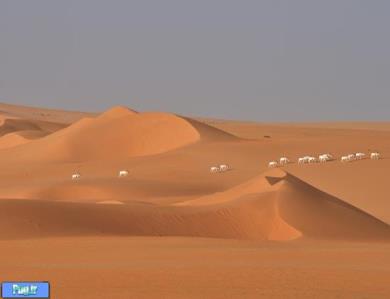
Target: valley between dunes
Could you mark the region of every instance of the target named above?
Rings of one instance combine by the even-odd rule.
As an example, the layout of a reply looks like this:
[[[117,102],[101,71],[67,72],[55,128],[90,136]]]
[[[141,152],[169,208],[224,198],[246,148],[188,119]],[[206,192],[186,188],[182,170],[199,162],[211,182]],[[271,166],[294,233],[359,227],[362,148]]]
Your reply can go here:
[[[116,107],[99,114],[43,109],[0,104],[0,241],[2,253],[0,260],[0,276],[5,280],[51,280],[53,298],[390,298],[390,123],[320,123],[316,124],[260,123],[190,118],[163,112],[139,112],[123,107]],[[340,163],[339,159],[321,164],[297,165],[297,157],[330,152],[336,157],[349,153],[379,151],[382,159]],[[267,163],[285,155],[295,162],[276,169],[268,169]],[[229,164],[232,170],[211,174],[210,166]],[[129,176],[118,178],[119,170],[128,170]],[[80,173],[80,180],[71,180],[73,173]]]

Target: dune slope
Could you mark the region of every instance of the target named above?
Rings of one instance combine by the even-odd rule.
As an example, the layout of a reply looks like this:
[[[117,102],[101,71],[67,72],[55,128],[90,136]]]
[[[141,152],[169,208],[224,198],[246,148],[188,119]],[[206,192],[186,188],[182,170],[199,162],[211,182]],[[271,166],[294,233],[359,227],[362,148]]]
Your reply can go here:
[[[288,174],[285,180],[281,181],[277,196],[279,205],[278,206],[281,217],[288,223],[297,229],[301,230],[305,236],[309,238],[326,239],[355,240],[357,239],[368,240],[384,240],[390,238],[390,225],[355,207],[342,200],[324,192],[312,186],[292,175]]]

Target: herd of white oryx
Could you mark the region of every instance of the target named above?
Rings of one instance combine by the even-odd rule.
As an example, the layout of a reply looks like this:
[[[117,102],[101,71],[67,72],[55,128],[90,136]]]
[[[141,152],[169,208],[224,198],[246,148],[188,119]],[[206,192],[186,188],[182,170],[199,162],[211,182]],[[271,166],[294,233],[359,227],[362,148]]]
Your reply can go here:
[[[306,156],[298,158],[298,164],[303,164],[322,163],[334,160],[337,160],[331,154],[327,153],[326,154],[322,154],[317,157],[311,156]],[[365,159],[367,155],[361,152],[357,152],[359,153],[349,154],[341,157],[340,160],[342,162],[349,162],[355,160],[360,160]],[[292,162],[286,157],[282,157],[277,161],[270,161],[267,167],[272,168],[285,165]],[[222,164],[222,165],[210,167],[210,172],[213,173],[224,172],[229,170],[232,168],[226,164]],[[377,152],[373,152],[368,156],[373,160],[379,160],[381,155]]]
[[[317,157],[311,156],[306,156],[298,158],[298,164],[309,164],[318,162],[322,163],[330,161],[335,160],[333,156],[327,153],[328,154],[322,154]],[[357,152],[359,153],[345,155],[340,158],[340,162],[349,162],[355,160],[360,160],[366,158],[366,153]],[[286,157],[282,157],[277,161],[271,161],[267,164],[269,168],[273,168],[291,163],[291,161]],[[227,164],[220,164],[222,165],[214,166],[210,167],[210,172],[213,173],[226,172],[232,168]],[[381,155],[377,152],[373,152],[368,156],[373,160],[379,160]],[[126,170],[121,170],[117,173],[119,178],[123,177],[127,177],[130,173]],[[72,174],[71,179],[74,180],[78,180],[81,178],[81,174],[77,172],[77,173]]]
[[[210,171],[211,173],[224,172],[229,170],[232,168],[228,165],[226,164],[222,164],[218,166],[214,166],[210,167]]]
[[[299,157],[297,162],[299,163],[297,164],[307,164],[318,163],[318,162],[322,163],[334,160],[336,159],[330,154],[326,153],[327,154],[322,154],[318,156],[318,158],[313,156],[309,156]],[[357,153],[344,155],[345,156],[341,156],[340,161],[343,162],[350,162],[356,160],[361,160],[365,158],[366,158],[367,154],[360,152]],[[270,161],[268,164],[268,168],[272,168],[285,165],[291,162],[287,157],[282,157],[277,161]],[[376,152],[372,152],[369,156],[371,160],[379,160],[380,158],[380,153]]]

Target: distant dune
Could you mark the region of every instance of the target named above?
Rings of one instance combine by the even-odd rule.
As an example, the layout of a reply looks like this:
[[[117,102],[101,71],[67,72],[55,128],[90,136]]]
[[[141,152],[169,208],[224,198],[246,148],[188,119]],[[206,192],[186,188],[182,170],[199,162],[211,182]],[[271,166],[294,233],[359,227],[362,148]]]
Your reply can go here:
[[[37,120],[28,120],[11,117],[2,116],[0,127],[0,149],[11,148],[20,145],[25,144],[35,139],[41,138],[65,127],[65,125],[54,122],[43,121]]]
[[[201,140],[218,140],[235,139],[232,135],[212,127],[168,113],[138,113],[124,107],[115,107],[94,118],[84,118],[64,129],[58,130],[46,138],[43,138],[20,149],[17,155],[21,158],[32,159],[39,161],[50,161],[79,162],[106,159],[123,159],[131,157],[154,155],[191,144]]]
[[[47,135],[61,129],[65,127],[65,125],[54,122],[40,121],[28,120],[13,118],[4,118],[0,127],[0,136],[3,136],[9,133],[13,133],[23,131],[34,131],[39,132],[42,136]]]
[[[8,104],[6,103],[0,103],[0,113],[3,117],[10,118],[29,119],[27,120],[41,121],[54,122],[65,125],[70,124],[85,117],[91,117],[96,115],[93,113],[89,113],[73,111],[67,111],[55,109],[51,109],[25,106]]]

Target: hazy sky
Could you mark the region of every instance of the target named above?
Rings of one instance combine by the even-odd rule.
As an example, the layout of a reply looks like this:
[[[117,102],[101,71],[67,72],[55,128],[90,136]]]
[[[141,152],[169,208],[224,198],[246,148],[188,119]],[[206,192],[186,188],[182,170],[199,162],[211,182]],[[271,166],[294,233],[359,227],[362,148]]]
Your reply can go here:
[[[50,0],[46,1],[0,0],[0,99],[10,103],[81,110],[98,111],[117,104],[123,104],[139,110],[159,110],[194,115],[265,121],[276,120],[390,120],[390,0],[321,0],[250,1],[240,0],[158,0],[154,1],[108,0]]]

